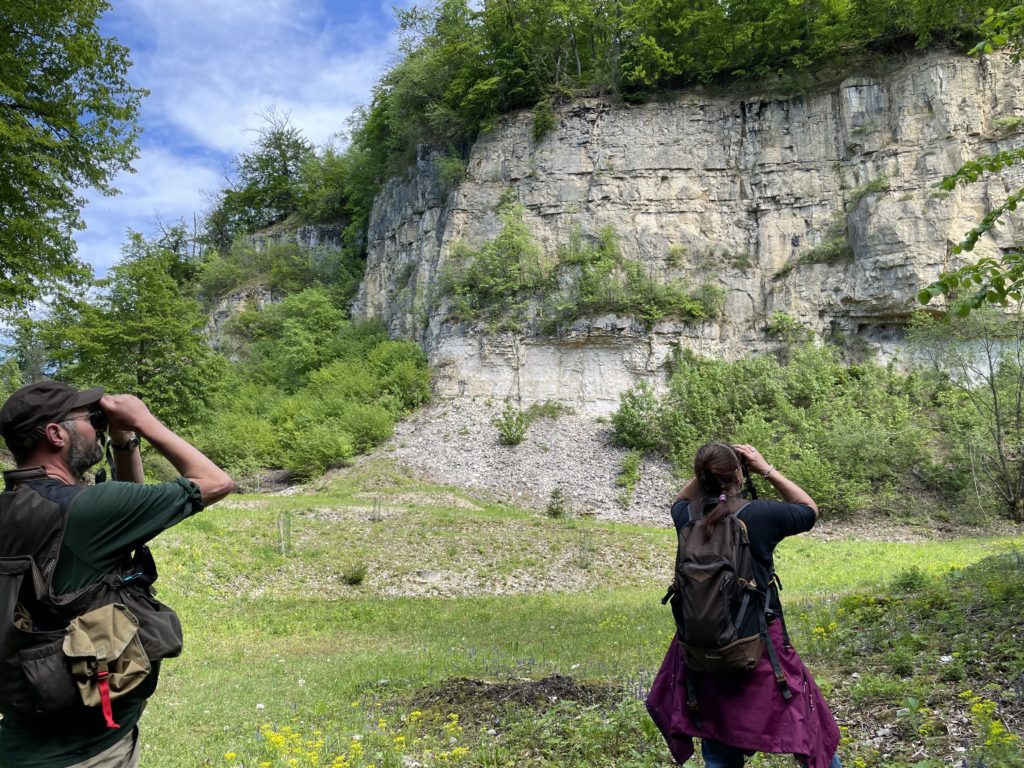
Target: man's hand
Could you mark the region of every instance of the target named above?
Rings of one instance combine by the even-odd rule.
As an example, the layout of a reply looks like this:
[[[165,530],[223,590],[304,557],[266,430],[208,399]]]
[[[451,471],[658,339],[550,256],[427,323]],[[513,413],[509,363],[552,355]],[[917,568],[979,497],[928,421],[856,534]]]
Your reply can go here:
[[[145,433],[145,428],[151,425],[156,419],[142,400],[133,395],[125,394],[105,395],[99,399],[99,406],[106,414],[110,423],[111,431],[127,432],[131,431]]]
[[[199,487],[204,505],[212,504],[233,490],[234,482],[225,472],[197,449],[172,431],[151,413],[146,405],[132,394],[104,395],[99,402],[100,407],[105,411],[109,419],[111,431],[134,432],[148,441],[184,477],[192,481]]]

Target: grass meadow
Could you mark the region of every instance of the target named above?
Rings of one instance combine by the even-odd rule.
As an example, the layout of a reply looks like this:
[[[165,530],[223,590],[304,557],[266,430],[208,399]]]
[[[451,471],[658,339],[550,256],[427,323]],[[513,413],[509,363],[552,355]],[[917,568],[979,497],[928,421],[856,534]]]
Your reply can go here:
[[[153,545],[160,569],[159,596],[179,612],[186,630],[184,656],[164,663],[159,689],[142,721],[142,768],[362,766],[669,766],[671,761],[641,702],[673,632],[671,615],[659,602],[669,577],[675,543],[673,531],[575,519],[558,519],[472,499],[456,491],[417,483],[384,463],[376,462],[292,496],[235,496],[162,535]],[[850,670],[833,664],[844,623],[854,619],[842,602],[890,592],[893,584],[920,588],[995,554],[1013,552],[1024,538],[984,536],[908,543],[802,537],[784,542],[776,553],[793,639],[825,690],[846,702]],[[849,729],[843,759],[850,765],[887,764]],[[895,682],[882,717],[904,707],[901,684]],[[789,765],[778,758],[758,758],[761,765]]]

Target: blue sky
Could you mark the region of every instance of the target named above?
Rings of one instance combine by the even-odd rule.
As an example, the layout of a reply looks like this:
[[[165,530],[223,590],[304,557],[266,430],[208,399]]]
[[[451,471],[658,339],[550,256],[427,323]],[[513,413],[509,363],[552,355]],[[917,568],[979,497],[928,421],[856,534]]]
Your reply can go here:
[[[76,235],[80,258],[93,266],[99,276],[117,260],[129,229],[150,235],[158,230],[158,223],[190,222],[208,208],[211,196],[224,186],[225,174],[234,155],[250,148],[263,113],[270,107],[284,114],[317,146],[333,140],[354,108],[369,102],[372,86],[395,59],[397,24],[392,6],[408,7],[412,0],[114,0],[100,27],[132,50],[131,83],[152,93],[142,102],[140,152],[133,174],[121,174],[114,183],[122,194],[110,198],[90,192],[82,215],[87,228]]]

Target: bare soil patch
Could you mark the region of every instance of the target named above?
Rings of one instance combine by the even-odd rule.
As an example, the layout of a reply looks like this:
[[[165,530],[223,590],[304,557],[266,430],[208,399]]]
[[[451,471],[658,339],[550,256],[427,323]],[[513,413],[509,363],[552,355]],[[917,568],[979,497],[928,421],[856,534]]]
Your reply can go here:
[[[449,680],[434,688],[423,689],[409,702],[409,706],[459,715],[461,721],[484,723],[499,720],[509,708],[525,709],[537,714],[545,712],[560,701],[572,701],[586,706],[601,705],[610,706],[628,694],[622,689],[613,685],[582,682],[568,676],[556,674],[536,680],[521,678],[498,681],[464,678]]]

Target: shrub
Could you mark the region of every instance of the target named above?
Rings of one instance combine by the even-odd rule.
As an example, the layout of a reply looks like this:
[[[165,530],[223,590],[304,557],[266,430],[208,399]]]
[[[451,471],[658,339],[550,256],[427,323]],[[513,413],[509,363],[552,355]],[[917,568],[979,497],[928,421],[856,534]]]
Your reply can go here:
[[[821,263],[832,263],[852,259],[854,255],[849,239],[848,225],[845,216],[841,216],[830,223],[823,234],[820,243],[798,257],[798,263],[802,264]],[[881,177],[882,181],[876,184],[873,190],[871,185],[862,189],[868,191],[884,191],[888,189],[888,182],[885,177]]]
[[[555,486],[550,493],[549,500],[545,509],[546,516],[556,519],[570,517],[572,513],[570,501],[561,486]]]
[[[812,331],[805,325],[786,313],[775,310],[770,317],[765,327],[765,332],[770,336],[775,337],[788,344],[802,344],[810,341],[813,335]]]
[[[352,445],[356,453],[363,453],[385,441],[392,435],[394,426],[394,416],[382,406],[375,404],[351,403],[336,415],[335,421],[344,432],[351,437]]]
[[[586,240],[578,228],[572,228],[568,242],[558,248],[555,260],[548,260],[522,221],[522,207],[505,201],[499,209],[504,227],[498,237],[475,249],[459,243],[453,248],[451,264],[442,272],[440,297],[447,297],[450,316],[463,321],[485,321],[489,329],[519,331],[534,321],[545,334],[577,319],[610,313],[634,317],[649,327],[667,316],[693,322],[719,316],[725,306],[725,289],[709,282],[693,289],[682,279],[665,282],[650,274],[643,263],[622,256],[614,229],[608,225],[592,240]]]
[[[616,440],[629,448],[660,452],[671,458],[682,475],[692,472],[691,461],[698,447],[712,440],[755,444],[823,507],[836,514],[867,505],[883,509],[890,504],[903,513],[914,498],[895,490],[908,474],[924,463],[928,452],[920,437],[921,391],[911,378],[871,364],[845,367],[833,349],[806,344],[792,348],[787,363],[765,356],[730,362],[683,353],[674,359],[667,393],[660,398],[644,383],[620,395],[620,408],[611,416]]]
[[[550,275],[543,262],[543,254],[523,221],[523,209],[518,204],[504,203],[499,211],[503,225],[501,233],[475,250],[464,244],[457,244],[453,250],[451,263],[441,275],[442,293],[449,298],[451,315],[462,320],[487,320],[494,330],[519,329],[528,319],[531,298],[542,293],[549,287]]]
[[[306,480],[318,476],[330,468],[348,464],[355,454],[352,439],[343,431],[337,422],[327,421],[322,423],[311,425],[288,436],[284,445],[284,465],[297,479]]]
[[[344,275],[354,270],[361,275],[363,265],[352,263],[352,256],[343,249],[308,249],[289,239],[268,241],[257,246],[249,237],[238,237],[227,252],[213,252],[203,264],[198,277],[199,293],[208,304],[244,285],[261,284],[278,293],[297,294],[310,287],[326,288],[327,284],[348,283]]]
[[[246,280],[246,275],[241,265],[229,258],[214,253],[202,266],[199,278],[200,294],[207,303],[211,305],[219,299],[241,285]]]
[[[339,359],[358,359],[365,358],[379,345],[388,340],[387,332],[380,322],[364,322],[360,323],[352,322],[343,326],[339,331],[335,347]]]
[[[309,383],[303,390],[323,402],[327,410],[343,408],[347,402],[371,402],[379,393],[379,380],[371,369],[350,359],[339,359],[310,374]]]
[[[460,152],[451,151],[435,156],[434,161],[440,186],[444,190],[449,191],[458,186],[465,176],[466,170],[466,164]]]
[[[279,436],[274,428],[264,416],[243,412],[227,411],[218,413],[196,442],[201,451],[232,475],[244,477],[257,473],[263,467],[279,465],[281,460]]]
[[[928,579],[926,574],[916,565],[910,568],[901,571],[892,579],[892,586],[895,591],[915,593],[924,589],[928,584]]]
[[[611,418],[615,439],[620,445],[643,452],[653,452],[665,447],[664,437],[659,427],[661,406],[658,398],[648,381],[641,380],[632,388],[620,394],[620,405]]]
[[[998,133],[1004,135],[1020,132],[1024,127],[1024,117],[1015,115],[1011,116],[1004,116],[996,118],[992,121],[992,127]]]
[[[888,192],[891,188],[891,180],[886,174],[882,174],[871,181],[853,190],[850,195],[849,201],[850,205],[854,207],[867,196],[871,194]]]
[[[643,455],[642,451],[633,449],[623,457],[621,469],[616,479],[616,485],[623,489],[620,498],[620,502],[623,507],[628,507],[631,502],[636,487],[641,477],[640,468]]]
[[[430,398],[430,372],[423,352],[412,343],[388,340],[380,324],[352,324],[339,319],[324,292],[307,291],[271,315],[252,322],[264,356],[244,368],[236,368],[215,399],[215,412],[208,429],[198,430],[194,438],[197,445],[231,471],[245,475],[266,467],[283,466],[293,471],[299,479],[309,479],[329,467],[347,463],[355,453],[367,451],[392,436],[395,420]],[[290,333],[291,340],[303,335],[310,344],[319,339],[318,353],[328,361],[319,367],[299,348],[283,349],[283,341],[272,336],[277,332]],[[282,389],[286,381],[299,383],[290,394]],[[295,368],[310,368],[304,376],[297,375]],[[309,316],[299,319],[303,309],[311,310]],[[290,367],[293,373],[282,375]]]
[[[533,113],[533,137],[535,142],[539,142],[545,136],[557,125],[549,97],[538,102],[534,108]]]
[[[403,414],[428,401],[431,393],[431,379],[426,357],[421,349],[411,342],[399,341],[383,341],[374,347],[367,355],[367,364],[376,374],[381,392],[392,396]]]
[[[368,568],[365,562],[361,560],[350,564],[342,569],[342,579],[344,583],[350,586],[359,586],[364,582],[368,572]]]
[[[499,432],[499,440],[502,444],[513,446],[520,444],[524,440],[529,424],[529,420],[524,412],[515,407],[510,401],[506,400],[502,415],[493,421]]]

